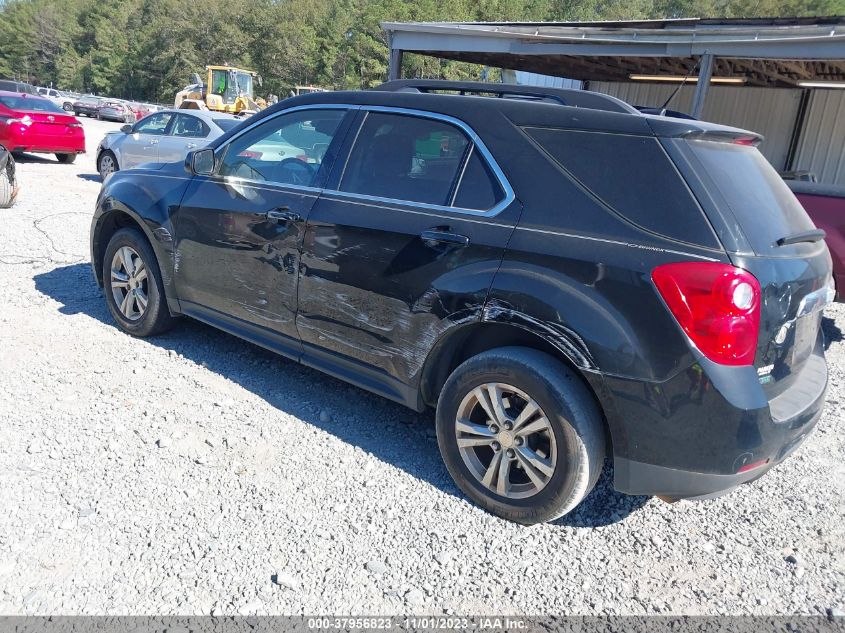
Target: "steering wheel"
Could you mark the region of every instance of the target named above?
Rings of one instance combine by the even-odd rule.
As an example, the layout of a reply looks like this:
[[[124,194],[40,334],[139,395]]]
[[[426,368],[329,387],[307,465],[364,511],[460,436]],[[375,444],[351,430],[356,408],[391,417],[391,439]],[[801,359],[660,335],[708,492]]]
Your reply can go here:
[[[278,181],[287,184],[306,186],[311,185],[317,172],[317,167],[298,158],[293,157],[284,159],[278,163],[276,170]]]

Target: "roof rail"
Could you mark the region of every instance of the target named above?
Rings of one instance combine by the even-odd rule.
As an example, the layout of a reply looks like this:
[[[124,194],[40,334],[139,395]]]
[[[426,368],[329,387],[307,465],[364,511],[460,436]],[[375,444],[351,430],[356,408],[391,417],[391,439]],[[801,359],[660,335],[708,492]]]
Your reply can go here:
[[[617,98],[600,93],[583,90],[554,88],[500,83],[417,79],[402,79],[385,82],[373,89],[383,91],[429,93],[440,91],[456,92],[462,95],[494,95],[499,98],[522,99],[552,102],[568,106],[632,114],[640,114],[634,107]]]

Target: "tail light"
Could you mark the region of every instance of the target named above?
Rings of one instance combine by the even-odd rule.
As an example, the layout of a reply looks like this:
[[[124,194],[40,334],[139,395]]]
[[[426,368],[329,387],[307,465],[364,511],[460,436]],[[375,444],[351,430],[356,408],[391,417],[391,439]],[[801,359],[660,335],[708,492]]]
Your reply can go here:
[[[7,125],[20,124],[24,126],[28,126],[32,124],[32,119],[27,115],[19,118],[17,117],[0,117],[0,123],[4,123]]]
[[[754,362],[759,330],[761,292],[758,280],[747,271],[727,264],[703,262],[685,262],[660,265],[652,271],[652,280],[680,326],[702,353],[710,360],[725,365],[750,365]]]

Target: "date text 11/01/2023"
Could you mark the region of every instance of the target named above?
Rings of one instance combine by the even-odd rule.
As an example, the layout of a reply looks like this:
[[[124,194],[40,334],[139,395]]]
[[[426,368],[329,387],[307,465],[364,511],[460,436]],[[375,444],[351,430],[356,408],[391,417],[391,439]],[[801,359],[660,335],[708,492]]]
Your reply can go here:
[[[497,631],[512,631],[527,630],[528,622],[522,618],[494,616],[463,617],[457,616],[439,616],[381,617],[321,617],[307,618],[307,628],[313,630],[376,630],[380,629],[387,630],[396,628],[402,630],[474,630]]]

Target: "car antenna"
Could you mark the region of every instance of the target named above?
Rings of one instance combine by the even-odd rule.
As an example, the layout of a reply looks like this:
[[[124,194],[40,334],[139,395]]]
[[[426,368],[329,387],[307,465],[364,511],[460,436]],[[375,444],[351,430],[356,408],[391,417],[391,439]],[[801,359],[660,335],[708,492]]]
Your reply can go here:
[[[680,83],[670,95],[660,108],[659,112],[661,116],[665,116],[668,107],[680,90],[691,76],[698,70],[702,56],[707,53],[709,51],[705,51],[698,59],[695,64],[684,77]]]

